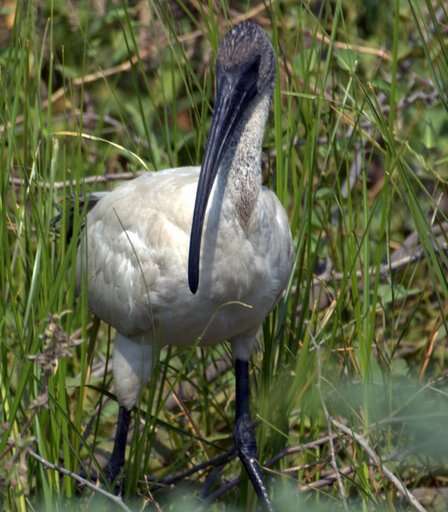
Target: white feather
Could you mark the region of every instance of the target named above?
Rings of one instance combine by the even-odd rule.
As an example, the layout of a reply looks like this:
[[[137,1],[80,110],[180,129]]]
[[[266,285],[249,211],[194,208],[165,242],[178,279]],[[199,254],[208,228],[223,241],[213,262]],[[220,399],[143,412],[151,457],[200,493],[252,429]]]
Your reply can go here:
[[[128,408],[134,404],[140,389],[149,376],[148,371],[136,372],[135,367],[139,357],[146,357],[151,344],[170,345],[213,344],[232,339],[235,358],[248,359],[255,345],[255,336],[265,317],[273,307],[286,286],[292,266],[292,241],[286,213],[275,195],[261,185],[261,142],[269,106],[269,98],[260,98],[224,160],[210,196],[202,238],[199,289],[193,296],[188,286],[187,277],[189,241],[196,191],[200,167],[175,168],[144,175],[122,185],[102,197],[88,215],[85,235],[80,245],[78,263],[78,281],[83,272],[87,272],[89,306],[95,314],[118,331],[114,357],[114,374],[119,398]]]

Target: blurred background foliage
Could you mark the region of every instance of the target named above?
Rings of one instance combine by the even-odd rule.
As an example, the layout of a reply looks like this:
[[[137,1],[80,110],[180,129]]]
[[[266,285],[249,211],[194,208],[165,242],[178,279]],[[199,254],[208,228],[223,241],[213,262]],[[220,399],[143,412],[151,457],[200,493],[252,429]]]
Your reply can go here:
[[[203,467],[198,464],[225,454],[232,446],[234,386],[228,347],[162,350],[160,366],[142,397],[126,465],[123,502],[103,483],[98,491],[81,486],[75,477],[82,472],[99,471],[110,449],[117,408],[108,360],[113,332],[88,314],[85,291],[75,292],[76,241],[85,213],[82,198],[90,191],[108,188],[143,171],[200,163],[213,103],[215,55],[220,37],[232,24],[252,18],[270,34],[278,57],[278,76],[263,157],[264,181],[277,193],[288,212],[295,245],[295,270],[284,298],[265,324],[259,339],[264,348],[253,360],[253,406],[259,447],[279,510],[446,510],[448,501],[447,374],[447,313],[448,47],[448,12],[444,0],[305,0],[249,1],[153,0],[128,2],[117,0],[2,0],[0,12],[0,503],[5,510],[93,509],[206,510],[255,510],[255,499],[237,461]],[[53,229],[52,220],[59,211],[63,233],[74,210],[73,237],[69,243]],[[197,497],[205,485],[209,502]]]

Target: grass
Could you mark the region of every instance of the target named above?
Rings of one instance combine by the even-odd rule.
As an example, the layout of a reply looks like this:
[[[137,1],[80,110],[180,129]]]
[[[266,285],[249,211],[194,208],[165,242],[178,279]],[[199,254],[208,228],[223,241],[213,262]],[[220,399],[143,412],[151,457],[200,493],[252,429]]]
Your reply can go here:
[[[84,289],[75,294],[76,239],[85,213],[78,199],[90,191],[111,187],[114,174],[200,163],[211,114],[214,60],[220,36],[234,21],[253,16],[270,34],[278,57],[278,75],[264,153],[265,182],[277,193],[288,212],[295,245],[295,269],[285,296],[262,328],[264,350],[253,357],[253,402],[261,461],[267,461],[286,448],[303,447],[272,464],[272,494],[281,510],[413,510],[405,489],[399,492],[387,474],[388,468],[427,510],[445,510],[447,505],[438,490],[445,488],[448,475],[446,350],[447,344],[447,216],[446,185],[448,177],[448,81],[447,10],[442,0],[347,1],[205,2],[78,2],[6,0],[0,8],[0,501],[4,510],[110,509],[111,499],[85,488],[80,490],[73,479],[43,465],[33,454],[70,471],[79,472],[81,462],[98,469],[111,445],[116,410],[108,358],[114,333],[89,315]],[[156,373],[143,395],[127,458],[124,503],[133,510],[160,506],[164,510],[198,509],[198,500],[190,496],[204,481],[208,472],[197,473],[173,489],[153,489],[143,475],[162,479],[222,453],[231,446],[234,387],[227,346],[163,350]],[[244,476],[241,483],[219,497],[209,510],[255,510],[255,499]],[[60,204],[63,230],[74,200],[73,241],[54,235],[51,222]],[[214,491],[239,474],[239,464],[233,460],[211,484]],[[185,396],[177,403],[172,394],[183,383]],[[108,175],[108,183],[92,183],[88,177]],[[380,458],[373,463],[366,442]],[[344,433],[341,422],[359,437]]]

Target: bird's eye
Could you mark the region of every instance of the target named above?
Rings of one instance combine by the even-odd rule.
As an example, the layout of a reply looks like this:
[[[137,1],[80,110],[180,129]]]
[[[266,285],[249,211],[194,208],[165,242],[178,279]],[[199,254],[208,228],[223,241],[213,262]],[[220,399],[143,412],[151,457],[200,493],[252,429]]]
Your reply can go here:
[[[238,85],[239,90],[249,90],[255,87],[257,83],[259,72],[260,60],[260,56],[258,56],[242,71]]]
[[[256,82],[258,78],[260,63],[260,56],[257,56],[254,60],[243,73],[243,77],[249,82]]]

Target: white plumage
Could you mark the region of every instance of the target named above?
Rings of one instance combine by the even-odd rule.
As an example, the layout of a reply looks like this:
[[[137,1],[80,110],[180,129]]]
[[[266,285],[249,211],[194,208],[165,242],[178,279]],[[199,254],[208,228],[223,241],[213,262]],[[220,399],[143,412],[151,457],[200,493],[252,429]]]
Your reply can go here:
[[[89,306],[96,315],[117,330],[113,358],[114,383],[120,405],[129,410],[135,405],[142,387],[150,377],[154,346],[212,344],[230,340],[237,368],[237,442],[241,457],[258,493],[270,511],[270,503],[256,461],[255,441],[246,442],[245,432],[250,430],[248,402],[248,376],[246,364],[256,344],[257,331],[287,285],[292,263],[292,240],[286,214],[275,194],[262,186],[261,173],[262,140],[268,115],[275,73],[274,52],[264,32],[252,23],[243,23],[233,29],[224,39],[218,56],[217,99],[203,167],[183,167],[145,174],[103,195],[88,215],[78,254],[78,283],[86,279]],[[124,458],[124,448],[116,448],[127,437],[128,414],[122,410],[125,419],[117,434],[110,474],[113,479]]]
[[[129,364],[128,371],[142,376],[131,392],[121,389],[122,383],[135,379],[114,364],[115,385],[120,401],[129,408],[134,405],[140,390],[150,376],[148,371],[141,371],[143,354],[148,354],[147,344],[170,345],[193,345],[199,340],[203,345],[236,339],[232,345],[235,357],[247,360],[255,345],[255,336],[265,317],[273,307],[287,284],[292,262],[291,236],[286,214],[276,196],[261,184],[260,158],[254,161],[247,156],[262,150],[249,144],[244,135],[252,130],[247,125],[238,142],[239,158],[234,157],[224,180],[219,174],[210,196],[203,236],[200,287],[194,296],[188,287],[187,276],[188,252],[193,210],[200,167],[186,167],[145,174],[120,186],[103,197],[88,215],[86,232],[79,250],[79,279],[87,257],[88,302],[92,311],[130,341],[128,345],[122,342],[114,347]],[[242,161],[251,162],[251,194],[256,197],[247,225],[238,213],[239,190],[243,173],[239,166]],[[255,129],[263,134],[264,126],[257,125]],[[255,110],[251,117],[259,118]],[[134,345],[142,347],[140,353]]]

